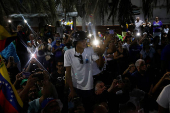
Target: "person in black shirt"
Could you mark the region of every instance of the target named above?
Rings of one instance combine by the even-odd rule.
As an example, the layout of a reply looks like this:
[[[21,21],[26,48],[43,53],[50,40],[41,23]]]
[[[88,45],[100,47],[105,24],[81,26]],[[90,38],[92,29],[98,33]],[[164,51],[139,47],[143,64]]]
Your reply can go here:
[[[51,75],[51,81],[55,87],[58,93],[59,98],[60,98],[62,102],[64,98],[63,94],[64,95],[65,80],[65,76],[64,63],[62,60],[59,60],[56,64],[57,71],[53,72]]]

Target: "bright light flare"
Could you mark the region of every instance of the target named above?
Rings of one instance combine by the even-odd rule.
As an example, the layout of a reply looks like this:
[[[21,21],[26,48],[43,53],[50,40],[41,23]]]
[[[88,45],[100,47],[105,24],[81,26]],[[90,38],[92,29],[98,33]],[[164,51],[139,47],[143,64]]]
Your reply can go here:
[[[31,57],[34,58],[35,58],[35,54],[31,54]]]
[[[27,23],[27,20],[24,19],[24,22]]]
[[[47,25],[50,26],[52,25]]]
[[[8,20],[9,23],[11,23],[11,20]]]
[[[138,31],[137,36],[141,36],[141,35]]]
[[[97,46],[99,43],[99,41],[95,39],[93,42],[94,43],[92,44]]]
[[[93,36],[91,35],[93,34],[89,34],[89,37]]]

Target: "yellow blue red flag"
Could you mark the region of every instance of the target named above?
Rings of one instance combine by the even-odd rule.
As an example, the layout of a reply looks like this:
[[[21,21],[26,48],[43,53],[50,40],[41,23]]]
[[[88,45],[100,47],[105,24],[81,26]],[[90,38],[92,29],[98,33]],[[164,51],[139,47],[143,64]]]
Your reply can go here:
[[[22,107],[23,107],[23,103],[16,90],[12,83],[11,83],[7,70],[2,58],[0,54],[0,105],[2,109],[3,109],[5,113],[19,113]]]

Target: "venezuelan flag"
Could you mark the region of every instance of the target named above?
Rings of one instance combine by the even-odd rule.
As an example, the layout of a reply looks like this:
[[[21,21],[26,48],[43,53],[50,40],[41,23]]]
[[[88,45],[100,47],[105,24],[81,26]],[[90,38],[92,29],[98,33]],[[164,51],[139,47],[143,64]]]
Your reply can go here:
[[[0,57],[0,105],[3,109],[5,113],[19,113],[21,108],[23,107],[23,103],[17,92],[15,88],[11,82],[9,76],[5,65],[2,59],[1,54]]]
[[[10,34],[4,27],[0,25],[0,52],[6,47],[13,41],[17,38],[17,33],[16,33],[13,35]]]

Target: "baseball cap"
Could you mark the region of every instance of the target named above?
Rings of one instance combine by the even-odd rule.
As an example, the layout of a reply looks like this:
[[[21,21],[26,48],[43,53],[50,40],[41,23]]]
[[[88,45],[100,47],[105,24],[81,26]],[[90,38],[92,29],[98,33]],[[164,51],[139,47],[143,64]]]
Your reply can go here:
[[[31,43],[31,41],[27,41],[27,45],[29,43]]]
[[[53,102],[57,102],[60,108],[60,112],[62,109],[63,105],[59,99],[55,99],[51,97],[44,99],[42,103],[41,104],[41,109],[44,110],[49,104]]]
[[[27,82],[28,79],[23,79],[20,84],[20,86],[24,84],[26,82]]]
[[[84,40],[87,39],[87,36],[85,32],[83,31],[80,31],[76,32],[73,36],[73,42],[78,41]]]

